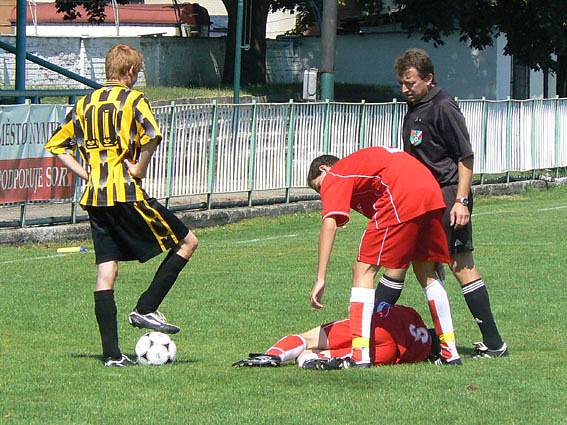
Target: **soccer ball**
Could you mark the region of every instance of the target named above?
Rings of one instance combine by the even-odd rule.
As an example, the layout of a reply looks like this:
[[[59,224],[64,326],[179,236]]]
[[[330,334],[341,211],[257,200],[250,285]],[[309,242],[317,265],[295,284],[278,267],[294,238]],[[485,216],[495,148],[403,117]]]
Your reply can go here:
[[[176,352],[176,345],[172,339],[166,334],[159,332],[149,332],[140,337],[135,347],[135,351],[138,363],[144,365],[162,365],[166,363],[171,363],[175,360]]]

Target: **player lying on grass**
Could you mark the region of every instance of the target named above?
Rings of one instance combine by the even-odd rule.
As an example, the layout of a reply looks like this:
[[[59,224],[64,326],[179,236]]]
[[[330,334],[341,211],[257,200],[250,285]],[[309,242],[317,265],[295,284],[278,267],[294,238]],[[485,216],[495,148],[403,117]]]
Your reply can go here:
[[[350,357],[352,348],[349,318],[321,325],[300,334],[289,335],[280,339],[262,354],[251,353],[248,357],[233,363],[234,367],[249,367],[278,366],[283,363],[295,360],[300,368],[322,370],[345,369],[354,365]],[[433,360],[439,356],[439,345],[434,329],[428,330],[421,317],[414,309],[404,306],[381,303],[372,317],[372,331],[370,341],[372,365],[384,365],[421,362],[429,359]]]

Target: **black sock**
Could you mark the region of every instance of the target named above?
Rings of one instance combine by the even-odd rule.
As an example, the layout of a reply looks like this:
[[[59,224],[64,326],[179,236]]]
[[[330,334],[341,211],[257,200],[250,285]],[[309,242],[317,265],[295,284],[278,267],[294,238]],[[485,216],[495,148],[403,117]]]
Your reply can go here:
[[[97,321],[101,338],[103,353],[103,357],[117,359],[121,358],[121,353],[118,342],[117,310],[113,290],[103,290],[94,292],[95,306],[95,314]]]
[[[148,288],[140,297],[137,304],[136,309],[140,314],[147,314],[156,311],[175,282],[179,274],[188,262],[188,260],[180,256],[172,250],[171,250],[160,265],[151,283]]]
[[[463,294],[467,304],[472,314],[480,329],[484,344],[490,349],[498,349],[502,347],[503,343],[492,314],[488,292],[482,279],[478,279],[462,287]]]
[[[385,302],[389,304],[396,304],[401,294],[404,285],[404,281],[391,278],[385,275],[383,275],[380,280],[376,289],[375,294],[375,305],[377,306],[381,302]]]

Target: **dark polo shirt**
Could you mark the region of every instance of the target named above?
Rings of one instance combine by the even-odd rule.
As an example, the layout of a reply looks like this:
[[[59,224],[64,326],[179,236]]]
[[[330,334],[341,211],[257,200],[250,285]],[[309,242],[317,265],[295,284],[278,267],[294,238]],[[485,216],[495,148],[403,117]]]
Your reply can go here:
[[[432,88],[424,98],[413,104],[408,102],[408,111],[404,118],[403,127],[403,136],[404,150],[418,159],[428,167],[441,186],[453,185],[458,183],[458,161],[474,155],[464,117],[456,102],[446,93],[439,86]]]

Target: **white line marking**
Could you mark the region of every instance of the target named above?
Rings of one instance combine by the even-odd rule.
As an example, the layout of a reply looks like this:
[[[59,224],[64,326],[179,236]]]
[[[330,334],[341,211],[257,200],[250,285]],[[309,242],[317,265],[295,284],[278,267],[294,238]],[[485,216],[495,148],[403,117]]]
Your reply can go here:
[[[478,213],[473,213],[472,215],[473,217],[487,215],[507,214],[509,213],[522,212],[522,210],[502,210],[500,211],[490,211]],[[531,210],[534,212],[549,211],[563,209],[567,208],[567,205],[561,205],[563,206],[558,206],[554,207],[537,209]]]
[[[297,235],[295,234],[291,234],[289,235],[285,235],[270,237],[253,239],[247,240],[235,241],[234,244],[238,244],[253,243],[265,241],[280,239],[297,237]]]
[[[556,243],[554,242],[499,242],[479,242],[475,241],[474,244],[476,246],[548,246],[553,245]]]
[[[66,253],[64,254],[59,254],[46,256],[36,257],[21,258],[17,259],[2,261],[0,261],[0,264],[8,264],[20,262],[29,261],[48,259],[67,256],[70,255],[75,254],[77,253]]]
[[[10,264],[27,261],[31,261],[49,259],[67,256],[69,255],[80,254],[76,252],[74,253],[67,253],[59,254],[37,257],[33,257],[14,259],[10,260],[0,261],[0,265],[6,264]],[[295,234],[288,234],[290,235],[285,235],[269,237],[237,241],[233,242],[235,244],[243,244],[260,242],[280,239],[287,238],[293,238],[298,236]],[[229,243],[221,245],[231,245]]]
[[[563,209],[567,208],[567,205],[563,205],[565,206],[561,206],[546,208],[540,209],[537,211],[549,211],[554,210]]]

